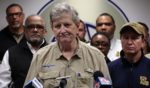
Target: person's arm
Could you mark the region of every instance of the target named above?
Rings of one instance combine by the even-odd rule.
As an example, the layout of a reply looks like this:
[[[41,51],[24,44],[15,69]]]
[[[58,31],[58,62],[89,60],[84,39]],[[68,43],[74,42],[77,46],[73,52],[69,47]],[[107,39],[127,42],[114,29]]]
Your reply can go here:
[[[34,77],[36,77],[39,71],[40,63],[39,65],[37,58],[38,60],[37,55],[38,54],[34,54],[34,55],[32,59],[32,63],[31,61],[30,67],[28,71],[28,73],[25,80],[24,85],[24,87],[27,83],[28,85],[28,82],[34,79]]]
[[[0,88],[8,88],[8,86],[10,83],[12,79],[11,76],[11,72],[9,62],[9,54],[7,50],[6,53],[5,53],[1,64],[0,65]]]
[[[103,56],[101,52],[99,52],[101,53],[96,55],[98,56],[96,56],[100,66],[98,67],[100,67],[100,71],[103,73],[104,77],[111,81],[110,75],[107,64],[105,60],[104,54]]]

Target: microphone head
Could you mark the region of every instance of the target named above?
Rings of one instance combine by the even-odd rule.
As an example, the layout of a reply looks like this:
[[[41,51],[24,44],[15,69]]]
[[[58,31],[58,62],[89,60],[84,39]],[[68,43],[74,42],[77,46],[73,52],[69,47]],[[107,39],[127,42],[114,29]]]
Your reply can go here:
[[[95,72],[94,72],[93,76],[95,81],[96,80],[97,80],[98,77],[103,77],[105,76],[101,73],[103,72],[97,71]]]
[[[60,83],[60,87],[63,88],[65,88],[63,87],[67,85],[67,80],[64,78],[62,79],[61,79]]]

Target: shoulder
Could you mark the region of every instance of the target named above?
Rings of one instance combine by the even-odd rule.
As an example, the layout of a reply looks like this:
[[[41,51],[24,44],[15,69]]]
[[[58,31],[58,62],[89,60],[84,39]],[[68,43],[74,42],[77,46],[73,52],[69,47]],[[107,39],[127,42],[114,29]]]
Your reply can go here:
[[[146,63],[150,65],[150,58],[144,57],[143,60],[145,64],[146,64]]]
[[[150,53],[149,53],[145,55],[146,57],[150,59]]]
[[[20,43],[10,47],[9,50],[11,50],[20,49],[24,47],[28,47],[27,44],[26,39],[24,37]]]
[[[0,37],[4,36],[6,33],[4,29],[3,28],[0,32]]]
[[[0,39],[4,41],[3,39],[7,39],[9,34],[8,27],[6,27],[0,31]]]
[[[0,34],[8,32],[7,29],[8,31],[8,26],[6,27],[2,29],[1,28]]]
[[[57,43],[55,42],[53,42],[39,49],[36,54],[43,54],[55,49],[56,47],[57,49]]]
[[[120,66],[122,63],[121,58],[120,58],[118,59],[117,59],[109,63],[108,66],[110,68],[112,68]]]
[[[87,43],[81,42],[79,44],[79,48],[83,50],[84,52],[88,51],[89,52],[98,53],[102,54],[102,52],[96,48]]]
[[[101,51],[94,47],[88,44],[82,42],[80,43],[79,44],[79,52],[80,54],[83,58],[86,57],[86,58],[84,59],[89,60],[95,61],[95,63],[99,63],[99,65],[103,65],[101,64],[105,63],[105,57],[103,53]],[[83,55],[81,55],[81,54],[82,54]]]

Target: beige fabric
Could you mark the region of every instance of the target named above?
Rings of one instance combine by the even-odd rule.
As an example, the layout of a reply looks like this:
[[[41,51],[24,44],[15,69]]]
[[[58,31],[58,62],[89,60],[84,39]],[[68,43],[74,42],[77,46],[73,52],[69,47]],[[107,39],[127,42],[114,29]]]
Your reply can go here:
[[[145,55],[147,58],[150,58],[150,53],[149,53]]]
[[[145,35],[145,31],[143,26],[137,22],[131,22],[124,24],[121,29],[120,32],[120,33],[124,31],[125,30],[132,30],[130,29],[125,28],[127,27],[131,27],[132,29],[133,30],[139,34],[146,36]]]
[[[104,55],[97,49],[91,46],[79,41],[79,48],[78,48],[76,53],[69,61],[63,57],[61,52],[57,43],[54,43],[47,46],[39,50],[34,56],[26,79],[25,84],[29,81],[33,79],[35,77],[37,77],[44,86],[44,88],[53,88],[59,85],[60,79],[59,81],[59,77],[69,76],[71,76],[67,78],[67,88],[93,88],[93,72],[99,70],[103,73],[106,78],[110,79],[110,77],[106,63],[104,59]]]

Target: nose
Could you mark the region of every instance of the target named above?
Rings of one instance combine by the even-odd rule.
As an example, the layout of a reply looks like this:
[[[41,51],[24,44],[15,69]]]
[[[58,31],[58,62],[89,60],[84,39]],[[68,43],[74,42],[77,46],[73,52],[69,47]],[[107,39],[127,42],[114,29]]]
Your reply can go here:
[[[101,50],[102,49],[102,45],[98,45],[97,48]]]
[[[106,26],[103,22],[102,27],[103,28],[107,27]]]
[[[66,31],[66,27],[63,25],[61,25],[60,30],[61,32],[65,32]]]
[[[106,32],[106,29],[104,28],[101,29],[102,32]]]
[[[38,30],[35,26],[34,31],[38,31]]]
[[[103,31],[106,31],[106,26],[103,24],[101,27],[102,32]]]
[[[133,41],[130,37],[127,41],[128,44],[131,44]]]
[[[13,19],[17,18],[17,15],[13,15],[13,17],[12,15]]]

